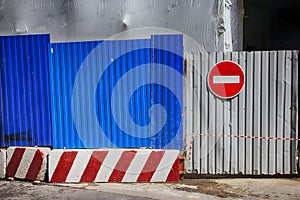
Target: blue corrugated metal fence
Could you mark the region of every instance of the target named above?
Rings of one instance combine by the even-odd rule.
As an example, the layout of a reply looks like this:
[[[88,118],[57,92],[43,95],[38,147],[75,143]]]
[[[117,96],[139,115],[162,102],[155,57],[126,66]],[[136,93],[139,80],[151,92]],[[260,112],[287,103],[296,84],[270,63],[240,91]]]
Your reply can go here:
[[[0,36],[1,76],[0,94],[1,100],[1,147],[14,146],[50,146],[57,148],[135,148],[143,147],[152,148],[164,148],[181,149],[183,144],[181,121],[182,90],[183,40],[182,35],[168,35],[154,36],[149,39],[60,43],[50,44],[49,35],[32,35],[28,36]]]
[[[117,147],[129,148],[138,147],[167,148],[181,148],[183,144],[181,122],[182,82],[182,76],[177,80],[170,74],[164,74],[165,87],[159,86],[153,76],[161,76],[163,71],[155,70],[153,62],[168,66],[182,75],[182,36],[176,35],[172,36],[156,36],[151,39],[114,41],[82,42],[50,44],[50,67],[53,143],[53,148],[84,148]],[[154,104],[159,104],[165,108],[167,119],[163,125],[156,127],[162,113],[150,108]],[[176,88],[177,96],[166,89],[170,86]]]
[[[152,118],[154,121],[152,129],[159,132],[151,137],[151,148],[157,148],[180,149],[183,147],[182,109],[183,105],[183,40],[182,35],[155,35],[151,37],[152,46],[152,62],[151,79],[153,83],[151,86],[151,104],[158,104],[164,106],[164,111],[158,111],[154,110],[152,113]],[[158,127],[161,121],[165,121],[163,128]],[[167,112],[165,117],[162,112]]]
[[[50,39],[50,35],[29,35],[25,36],[0,36],[0,62],[1,66],[0,71],[1,88],[0,95],[1,129],[0,128],[1,135],[0,139],[1,147],[5,147],[17,145],[22,146],[52,146],[52,141],[50,115],[49,77],[48,46]]]

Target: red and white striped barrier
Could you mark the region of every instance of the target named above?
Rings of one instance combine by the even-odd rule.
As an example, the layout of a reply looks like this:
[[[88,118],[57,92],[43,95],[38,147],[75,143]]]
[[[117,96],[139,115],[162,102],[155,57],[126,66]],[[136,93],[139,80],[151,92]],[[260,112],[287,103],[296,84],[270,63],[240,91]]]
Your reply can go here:
[[[49,153],[49,178],[50,182],[179,182],[179,150],[160,150],[140,149],[136,150],[120,149],[99,150],[85,149],[80,150],[54,150]]]
[[[4,150],[0,149],[0,178],[2,179],[6,177],[6,150]]]
[[[45,178],[46,173],[47,169],[47,156],[50,152],[50,148],[44,148],[24,147],[9,147],[7,150],[7,177],[12,177],[22,179],[37,181],[43,181]]]

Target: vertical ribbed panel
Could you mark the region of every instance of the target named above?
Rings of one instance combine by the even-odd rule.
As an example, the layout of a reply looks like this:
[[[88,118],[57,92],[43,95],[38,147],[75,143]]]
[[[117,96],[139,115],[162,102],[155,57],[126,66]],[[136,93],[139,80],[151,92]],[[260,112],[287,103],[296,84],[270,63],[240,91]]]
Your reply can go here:
[[[59,43],[50,45],[50,66],[53,143],[53,148],[114,148],[118,147],[123,148],[147,147],[160,148],[178,148],[182,147],[181,114],[180,105],[182,94],[177,101],[173,94],[153,90],[151,75],[151,70],[153,59],[162,61],[161,63],[182,73],[182,36],[154,37],[168,45],[159,50],[162,54],[156,54],[151,51],[152,44],[151,39],[87,42]],[[163,130],[151,137],[150,131],[156,128],[155,123],[157,123],[151,114],[157,110],[155,104],[160,104],[163,108],[168,108],[167,116],[172,118],[167,120]],[[171,81],[178,93],[182,93],[182,81],[173,81],[170,76],[163,81],[167,82]],[[168,57],[171,51],[177,51],[179,56]],[[175,135],[175,131],[179,130],[179,134]],[[155,98],[160,95],[165,98]]]
[[[149,83],[150,75],[150,68],[148,67],[150,62],[150,40],[144,40],[134,40],[106,41],[103,45],[103,49],[107,50],[107,54],[101,55],[101,59],[110,61],[108,67],[103,74],[99,81],[96,96],[96,106],[99,123],[106,137],[111,144],[101,144],[101,147],[118,147],[125,148],[150,147],[149,133],[150,121],[148,113],[150,106],[150,85],[144,85],[143,82]],[[140,127],[149,127],[141,130]],[[103,63],[102,67],[108,64]]]
[[[187,141],[187,169],[189,173],[208,174],[270,174],[292,174],[297,172],[296,160],[297,146],[299,138],[298,127],[298,51],[281,51],[261,52],[252,52],[212,53],[193,53],[187,54],[187,76],[185,84],[186,96],[186,120],[185,129]],[[237,97],[229,100],[223,100],[214,96],[207,88],[206,78],[209,70],[220,60],[231,60],[239,64],[244,70],[246,79],[245,87]]]
[[[80,148],[84,147],[76,131],[73,121],[71,104],[72,92],[73,87],[77,72],[85,58],[89,54],[91,50],[97,46],[100,42],[75,42],[73,43],[67,43],[51,44],[49,52],[50,61],[49,59],[50,67],[51,102],[52,120],[53,144],[53,148]],[[81,118],[87,122],[89,122],[85,115]],[[82,83],[87,86],[87,83]]]
[[[151,80],[153,83],[151,86],[151,102],[153,105],[158,104],[164,108],[162,109],[153,109],[151,113],[154,122],[151,127],[151,134],[154,134],[151,140],[152,148],[182,149],[183,145],[182,107],[183,105],[183,35],[158,35],[156,36],[152,36],[152,61]],[[162,128],[158,128],[159,122],[166,122]]]
[[[50,40],[49,35],[28,35],[24,36],[0,36],[1,91],[0,90],[1,118],[1,147],[16,146],[52,146],[51,124],[50,113],[49,78],[48,47]]]

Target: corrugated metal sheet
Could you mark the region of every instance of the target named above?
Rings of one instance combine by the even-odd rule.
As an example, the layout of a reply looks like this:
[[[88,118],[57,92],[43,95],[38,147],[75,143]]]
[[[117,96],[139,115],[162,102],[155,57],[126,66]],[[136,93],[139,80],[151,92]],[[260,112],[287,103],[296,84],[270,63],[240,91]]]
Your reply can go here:
[[[157,110],[153,109],[152,115],[152,119],[155,120],[152,126],[152,130],[161,130],[153,136],[151,140],[152,148],[160,148],[179,149],[183,149],[183,128],[182,124],[183,90],[183,39],[181,35],[162,35],[158,36],[152,36],[152,61],[151,80],[153,84],[151,86],[151,104],[160,104],[165,109]],[[158,125],[165,120],[163,128],[159,129]]]
[[[0,142],[2,147],[15,146],[32,146],[36,145],[41,146],[51,146],[52,142],[50,113],[49,78],[48,49],[48,45],[50,41],[49,35],[30,35],[26,36],[0,36],[0,58],[1,70],[0,74],[1,82],[0,100],[1,118]]]
[[[144,147],[165,148],[171,141],[162,145],[156,143],[152,146],[150,133],[153,126],[153,119],[150,113],[155,109],[150,109],[152,104],[162,103],[161,99],[152,102],[150,96],[163,95],[151,92],[151,47],[151,39],[144,39],[142,40],[132,40],[85,42],[61,43],[51,44],[50,49],[50,72],[52,115],[53,137],[53,148],[76,148],[127,147]],[[163,64],[174,66],[176,70],[179,66],[179,62],[168,61],[163,61]],[[182,36],[175,36],[167,42],[175,41],[180,43],[182,52]],[[181,147],[183,143],[176,140],[178,144],[171,147]],[[153,57],[157,57],[160,54],[154,54]],[[168,135],[174,137],[173,132]],[[165,123],[174,123],[172,120]],[[163,137],[168,137],[167,133]],[[178,116],[181,113],[177,111]],[[174,112],[175,108],[170,111]]]
[[[187,77],[185,81],[185,92],[186,118],[185,131],[187,135],[187,169],[189,173],[208,174],[289,174],[297,173],[296,156],[298,142],[293,138],[299,138],[298,129],[298,51],[281,51],[259,52],[247,52],[187,54]],[[230,100],[222,100],[212,95],[207,88],[206,77],[209,69],[222,60],[231,60],[238,63],[244,70],[246,78],[245,88],[237,97]]]
[[[52,123],[53,141],[53,147],[56,148],[77,148],[75,147],[82,148],[84,147],[78,135],[75,127],[73,122],[71,101],[72,95],[72,91],[76,76],[81,64],[89,53],[101,42],[75,42],[73,43],[59,43],[51,44],[49,53],[50,73],[50,82]],[[83,116],[83,120],[85,120],[86,116]]]

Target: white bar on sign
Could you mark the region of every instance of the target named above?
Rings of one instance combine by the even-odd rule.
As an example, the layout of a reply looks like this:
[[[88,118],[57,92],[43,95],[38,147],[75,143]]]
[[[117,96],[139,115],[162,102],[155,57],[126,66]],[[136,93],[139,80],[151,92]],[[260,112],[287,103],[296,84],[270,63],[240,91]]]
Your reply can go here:
[[[218,84],[233,83],[240,83],[240,76],[213,76],[213,83]]]

